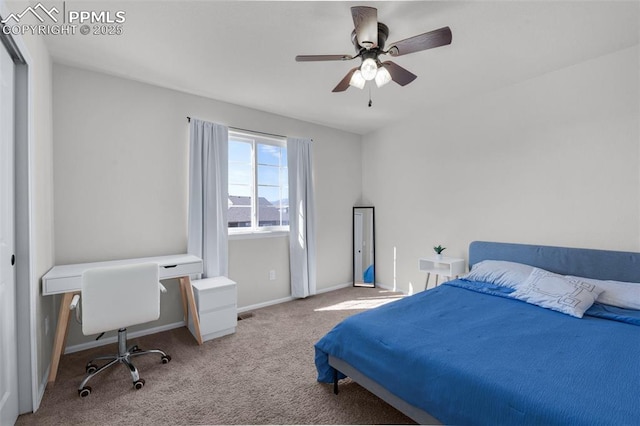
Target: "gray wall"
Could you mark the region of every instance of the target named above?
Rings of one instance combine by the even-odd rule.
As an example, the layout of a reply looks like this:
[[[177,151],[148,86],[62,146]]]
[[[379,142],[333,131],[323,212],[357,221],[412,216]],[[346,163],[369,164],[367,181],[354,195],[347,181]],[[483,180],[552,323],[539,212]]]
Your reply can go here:
[[[403,122],[363,137],[363,199],[376,206],[377,242],[377,281],[407,292],[423,288],[425,275],[418,270],[418,258],[433,254],[432,247],[439,244],[447,247],[446,255],[466,258],[468,244],[474,240],[485,240],[639,251],[640,247],[640,219],[639,54],[636,46],[473,98],[456,101],[421,113]],[[396,273],[394,277],[394,250]]]
[[[61,264],[171,254],[186,252],[187,230],[188,115],[236,127],[291,136],[313,137],[318,233],[318,290],[351,282],[351,208],[359,199],[361,192],[361,136],[305,122],[120,78],[56,64],[53,68],[54,145],[55,263]],[[229,246],[229,276],[238,282],[239,308],[289,297],[288,237],[252,239],[231,239]],[[163,296],[163,306],[160,320],[147,326],[152,327],[180,321],[182,316],[177,284],[168,282],[169,294]],[[88,341],[74,322],[70,328],[67,346]],[[268,281],[268,270],[276,270],[276,280]]]

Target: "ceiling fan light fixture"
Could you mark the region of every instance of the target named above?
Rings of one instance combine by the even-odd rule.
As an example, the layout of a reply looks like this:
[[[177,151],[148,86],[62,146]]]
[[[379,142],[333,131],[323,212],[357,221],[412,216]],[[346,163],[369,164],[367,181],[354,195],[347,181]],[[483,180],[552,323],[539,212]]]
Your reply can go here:
[[[365,85],[366,81],[363,76],[360,70],[356,70],[353,74],[350,80],[349,85],[355,87],[359,89],[363,89]]]
[[[331,92],[343,92],[351,86],[363,89],[367,81],[375,80],[377,87],[382,87],[392,80],[400,86],[405,86],[415,80],[417,76],[399,65],[391,61],[380,62],[379,56],[388,54],[394,57],[413,53],[448,45],[453,41],[450,27],[444,27],[417,35],[392,43],[386,43],[389,33],[389,27],[377,20],[377,9],[369,6],[352,6],[351,10],[354,26],[351,36],[351,41],[356,51],[355,55],[340,54],[322,55],[297,55],[294,59],[298,62],[325,61],[342,61],[360,58],[361,62],[360,66],[351,69]],[[385,45],[390,46],[385,52]]]
[[[378,68],[377,64],[375,60],[371,58],[366,58],[362,63],[360,69],[363,78],[368,81],[373,80],[376,76]]]
[[[388,70],[382,65],[378,68],[378,70],[375,79],[376,86],[379,88],[385,85],[390,82],[392,78]]]

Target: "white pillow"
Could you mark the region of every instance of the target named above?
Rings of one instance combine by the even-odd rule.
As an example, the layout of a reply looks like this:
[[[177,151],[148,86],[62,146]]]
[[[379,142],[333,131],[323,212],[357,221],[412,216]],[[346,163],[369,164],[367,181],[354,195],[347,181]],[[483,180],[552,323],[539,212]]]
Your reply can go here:
[[[523,301],[570,315],[581,319],[585,311],[591,306],[602,291],[592,283],[588,283],[574,277],[566,277],[541,269],[535,268],[530,275],[510,296]]]
[[[535,268],[524,264],[506,261],[485,260],[473,265],[471,272],[460,278],[463,278],[472,281],[486,282],[508,287],[514,289],[528,278],[531,273]]]
[[[606,280],[601,280],[579,277],[571,277],[594,285],[603,290],[597,298],[597,302],[622,308],[640,310],[640,283],[635,283]]]

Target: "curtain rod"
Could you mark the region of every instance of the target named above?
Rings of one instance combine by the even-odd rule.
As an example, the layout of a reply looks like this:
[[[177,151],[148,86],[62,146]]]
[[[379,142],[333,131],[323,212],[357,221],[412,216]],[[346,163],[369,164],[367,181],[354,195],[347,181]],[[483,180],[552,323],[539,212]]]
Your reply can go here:
[[[287,138],[287,136],[258,131],[247,129],[240,128],[228,126],[228,128],[233,130],[240,131],[248,132],[270,136],[281,138]],[[188,123],[189,122],[191,121],[191,117],[187,116]]]

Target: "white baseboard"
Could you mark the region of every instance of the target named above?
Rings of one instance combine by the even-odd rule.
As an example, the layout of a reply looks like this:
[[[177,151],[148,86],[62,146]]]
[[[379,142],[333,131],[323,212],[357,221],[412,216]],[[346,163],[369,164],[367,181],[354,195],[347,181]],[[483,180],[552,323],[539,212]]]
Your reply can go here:
[[[391,291],[398,292],[402,293],[406,295],[408,294],[407,292],[399,289],[395,289],[393,288],[395,287],[380,283],[376,283],[376,286],[383,289]]]
[[[236,312],[241,313],[261,308],[295,300],[292,296],[290,296],[283,298],[259,303],[238,308]]]
[[[353,283],[349,282],[350,283],[346,283],[319,290],[318,290],[317,294],[338,290],[343,288],[352,287]],[[376,282],[375,287],[384,289],[384,290],[400,292],[404,294],[408,294],[406,292],[401,290],[395,289],[391,286],[378,282]]]
[[[241,313],[274,305],[291,301],[296,300],[296,298],[291,296],[283,298],[251,305],[238,308],[238,313]],[[326,288],[319,289],[316,293],[319,294],[340,289],[352,286],[352,283],[346,283]]]
[[[38,410],[44,396],[45,391],[48,384],[48,379],[50,371],[51,366],[49,363],[49,367],[45,371],[39,383],[37,393],[36,400],[34,401],[32,409],[34,413]]]
[[[117,336],[111,336],[109,337],[82,343],[75,345],[65,347],[65,354],[72,353],[117,342]],[[147,335],[169,330],[185,326],[185,322],[182,321],[174,323],[128,333],[128,338],[134,338]],[[238,314],[245,312],[270,306],[295,300],[293,296],[289,296],[284,298],[269,301],[242,307],[237,309]],[[330,287],[317,290],[317,294],[324,293],[350,287],[353,285],[349,282]],[[44,385],[46,388],[46,381],[48,374],[45,377]],[[377,285],[385,289],[389,289],[378,284]]]
[[[341,284],[334,286],[317,290],[317,294],[320,294],[345,288],[353,286],[353,283],[350,282],[348,283]]]
[[[385,284],[381,283],[376,283],[376,287],[378,287],[386,290],[393,291],[397,291],[395,290],[394,290],[393,286],[389,286]]]
[[[95,340],[66,347],[64,353],[67,354],[80,351],[113,343],[116,343],[118,339],[116,335],[110,337],[102,338],[99,340]],[[173,323],[136,331],[128,333],[128,338],[134,338],[169,330],[185,326],[185,322],[183,321]]]

